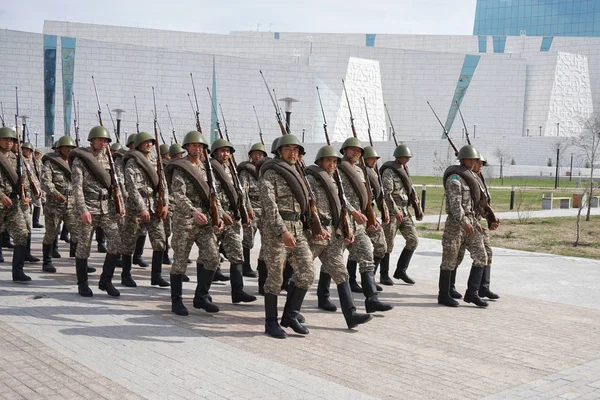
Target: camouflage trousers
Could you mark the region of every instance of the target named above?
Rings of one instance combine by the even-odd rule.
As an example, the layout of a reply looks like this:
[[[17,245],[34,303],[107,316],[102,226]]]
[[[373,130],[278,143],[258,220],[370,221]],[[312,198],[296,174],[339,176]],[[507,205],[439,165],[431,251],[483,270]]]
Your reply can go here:
[[[256,233],[259,228],[261,217],[262,211],[259,209],[254,209],[255,214],[255,218],[249,226],[243,228],[243,239],[242,244],[243,248],[252,249],[254,245],[254,241]]]
[[[354,236],[354,243],[345,246],[349,253],[348,259],[357,262],[359,266],[359,272],[362,273],[374,271],[373,244],[368,236],[364,227],[359,225],[353,224],[355,225]]]
[[[345,263],[343,253],[343,244],[344,240],[342,236],[332,235],[332,238],[328,241],[316,241],[311,238],[309,242],[313,257],[313,260],[318,257],[322,264],[321,270],[331,276],[336,285],[349,281],[349,275]]]
[[[23,217],[28,231],[31,232],[32,226],[32,220],[31,209],[29,205],[27,206],[21,207]]]
[[[115,255],[120,253],[121,239],[117,225],[115,214],[109,213],[107,214],[92,214],[92,219],[91,224],[86,224],[80,223],[77,235],[77,241],[76,258],[81,259],[85,259],[89,258],[92,239],[92,232],[94,228],[99,227],[103,229],[106,239],[107,253]]]
[[[173,231],[173,235],[171,243],[174,254],[170,274],[175,275],[182,275],[186,273],[190,251],[195,242],[199,249],[198,263],[203,264],[204,268],[208,270],[215,270],[219,267],[220,258],[217,239],[210,224],[204,225],[198,225],[193,218],[187,215],[183,216],[174,213],[172,224],[178,228]]]
[[[27,226],[23,212],[18,199],[12,198],[13,204],[10,208],[6,208],[0,205],[0,226],[3,231],[7,231],[14,240],[15,246],[26,246],[29,232],[30,232]]]
[[[408,250],[415,251],[419,241],[418,236],[414,222],[411,216],[407,215],[404,222],[398,222],[392,215],[389,224],[384,226],[385,237],[387,244],[387,253],[392,253],[394,246],[394,242],[398,229],[405,240],[405,248]]]
[[[165,234],[163,224],[163,220],[157,215],[151,214],[149,222],[141,222],[139,216],[130,214],[127,214],[121,231],[122,245],[121,253],[127,255],[132,255],[135,249],[137,238],[142,235],[141,231],[147,231],[150,238],[150,241],[153,251],[164,251],[165,247]]]
[[[45,229],[45,234],[43,238],[43,244],[52,244],[58,235],[61,221],[65,224],[68,230],[71,234],[71,241],[77,244],[77,232],[81,223],[76,217],[76,213],[74,203],[74,198],[68,197],[66,202],[61,204],[57,202],[51,201],[46,202],[44,207]]]
[[[449,218],[446,221],[442,241],[443,252],[440,270],[454,270],[457,266],[460,248],[463,244],[469,252],[473,261],[473,266],[480,267],[487,265],[487,257],[483,242],[483,234],[476,229],[474,225],[474,233],[470,235],[466,235],[460,222]]]
[[[241,230],[241,223],[238,221],[234,221],[232,225],[226,226],[221,232],[216,235],[218,243],[220,243],[223,247],[225,254],[231,265],[243,264],[243,258],[242,239],[240,234]],[[198,246],[201,250],[202,247]]]
[[[171,235],[172,212],[169,211],[167,217],[163,222],[164,229],[165,233],[165,238],[168,239]]]
[[[483,229],[483,232],[481,234],[483,237],[483,242],[487,258],[487,262],[486,266],[491,266],[492,262],[492,250],[489,236],[488,229]],[[461,264],[463,260],[465,255],[466,247],[465,243],[463,242],[459,250],[459,253],[457,259],[457,268]]]
[[[373,246],[373,255],[374,259],[379,259],[383,258],[385,254],[389,252],[384,231],[383,225],[380,225],[376,230],[370,231],[372,230],[366,230],[367,234],[371,241]]]
[[[262,243],[264,247],[264,258],[268,272],[266,282],[264,287],[265,293],[277,295],[281,292],[281,286],[283,282],[283,272],[286,261],[289,263],[293,270],[292,280],[298,288],[308,290],[312,285],[314,281],[315,273],[312,254],[307,240],[303,233],[295,235],[296,243],[296,247],[286,247],[283,243],[280,236],[270,232],[264,232]]]

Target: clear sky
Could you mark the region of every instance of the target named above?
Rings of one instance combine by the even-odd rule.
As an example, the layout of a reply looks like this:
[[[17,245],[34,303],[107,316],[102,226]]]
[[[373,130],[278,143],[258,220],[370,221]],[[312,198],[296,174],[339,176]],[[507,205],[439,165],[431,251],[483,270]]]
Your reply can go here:
[[[1,0],[0,5],[0,28],[42,33],[44,19],[161,29],[225,34],[231,31],[245,31],[318,32],[426,34],[447,34],[472,35],[476,0],[306,0],[252,1],[230,0],[144,0]]]

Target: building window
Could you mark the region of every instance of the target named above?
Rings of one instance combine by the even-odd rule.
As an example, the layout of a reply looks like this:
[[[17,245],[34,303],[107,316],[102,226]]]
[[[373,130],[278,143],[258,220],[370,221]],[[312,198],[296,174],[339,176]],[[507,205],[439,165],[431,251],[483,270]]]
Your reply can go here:
[[[369,47],[374,47],[376,34],[366,34],[366,46]]]
[[[544,37],[542,40],[540,51],[542,52],[546,52],[549,51],[553,40],[553,37]]]
[[[480,36],[478,37],[479,45],[479,52],[482,53],[486,53],[487,51],[487,36]]]

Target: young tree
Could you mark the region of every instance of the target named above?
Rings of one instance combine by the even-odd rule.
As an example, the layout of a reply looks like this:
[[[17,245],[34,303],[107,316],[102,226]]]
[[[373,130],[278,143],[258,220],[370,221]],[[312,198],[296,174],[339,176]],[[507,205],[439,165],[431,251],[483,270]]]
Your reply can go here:
[[[511,155],[504,149],[500,147],[499,147],[497,148],[496,148],[493,154],[497,159],[500,165],[500,178],[502,182],[502,186],[504,183],[504,174],[503,170],[505,166],[509,164],[511,159]]]
[[[593,180],[594,176],[594,167],[598,160],[600,147],[600,113],[594,113],[590,118],[583,123],[584,128],[581,133],[572,138],[572,143],[576,148],[580,149],[585,156],[591,168],[589,182],[585,191],[588,195],[586,221],[590,221],[592,198],[594,191],[594,184]]]

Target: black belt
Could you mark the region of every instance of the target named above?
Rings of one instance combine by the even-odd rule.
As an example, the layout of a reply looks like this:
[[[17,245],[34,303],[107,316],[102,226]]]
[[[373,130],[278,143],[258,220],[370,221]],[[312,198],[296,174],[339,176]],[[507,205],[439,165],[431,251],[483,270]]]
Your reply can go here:
[[[260,200],[260,196],[258,195],[248,195],[248,196],[250,199],[251,200],[257,201]]]
[[[290,212],[280,211],[279,213],[282,219],[286,221],[300,221],[302,220],[302,216],[300,213]]]
[[[67,197],[72,195],[72,190],[68,190],[68,189],[62,192],[59,190],[58,192],[64,196]]]
[[[18,194],[15,192],[11,192],[13,193],[8,194],[8,197],[12,200],[14,200],[18,198]]]
[[[323,227],[328,227],[332,225],[332,219],[330,219],[320,218],[320,222]]]
[[[92,192],[85,192],[86,195],[87,193],[87,197],[92,200],[97,200],[101,201],[108,200],[112,197],[111,196],[110,194],[103,194]]]

